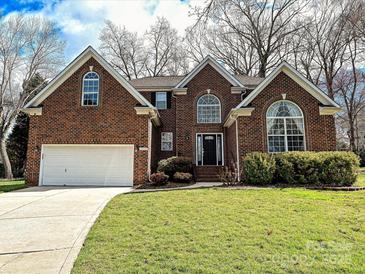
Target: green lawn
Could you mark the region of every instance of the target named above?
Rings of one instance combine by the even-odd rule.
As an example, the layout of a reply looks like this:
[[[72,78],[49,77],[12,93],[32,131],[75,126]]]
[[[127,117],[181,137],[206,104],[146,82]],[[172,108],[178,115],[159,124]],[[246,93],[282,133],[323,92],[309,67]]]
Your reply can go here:
[[[0,181],[0,193],[5,192],[13,191],[14,190],[21,189],[26,187],[24,180],[14,180],[12,181]]]
[[[75,264],[73,273],[230,273],[254,272],[277,273],[364,273],[365,227],[365,192],[338,192],[298,189],[279,189],[239,190],[219,189],[191,190],[133,194],[117,196],[108,204],[91,230]]]
[[[356,183],[355,182],[354,186],[365,186],[365,173],[362,173],[358,175]]]

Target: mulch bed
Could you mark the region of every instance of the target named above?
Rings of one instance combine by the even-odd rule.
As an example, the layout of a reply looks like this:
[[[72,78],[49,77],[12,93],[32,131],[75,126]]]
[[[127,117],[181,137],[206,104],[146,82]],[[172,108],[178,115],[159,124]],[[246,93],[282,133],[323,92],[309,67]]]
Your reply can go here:
[[[9,181],[19,181],[24,180],[26,179],[21,177],[19,178],[8,179],[4,178],[0,178],[0,182]]]
[[[318,190],[323,190],[340,191],[358,191],[365,190],[365,186],[361,186],[357,187],[355,186],[343,187],[339,187],[323,186],[319,186],[317,187],[306,187],[307,189]]]
[[[270,188],[304,188],[312,190],[318,190],[341,191],[361,191],[365,190],[365,186],[344,186],[340,187],[330,186],[319,186],[297,185],[278,184],[264,185],[265,186],[255,185],[240,184],[232,185],[224,185],[219,186],[213,186],[215,187],[233,189],[247,189]],[[186,183],[169,182],[165,185],[159,186],[154,186],[148,183],[140,185],[135,188],[136,191],[145,189],[149,190],[156,189],[154,190],[163,189],[173,189],[180,188],[196,184],[194,183],[196,182]]]
[[[262,186],[258,185],[236,184],[238,185],[225,185],[219,186],[223,188],[242,189],[247,189],[254,188],[252,189],[263,188],[304,188],[314,190],[321,190],[340,191],[360,191],[365,190],[365,186],[344,186],[340,187],[330,186],[318,186],[298,185],[277,184],[266,185]]]
[[[163,189],[176,188],[189,186],[195,184],[195,182],[185,183],[172,182],[168,182],[166,185],[156,186],[153,185],[149,183],[147,183],[137,186],[136,189]]]

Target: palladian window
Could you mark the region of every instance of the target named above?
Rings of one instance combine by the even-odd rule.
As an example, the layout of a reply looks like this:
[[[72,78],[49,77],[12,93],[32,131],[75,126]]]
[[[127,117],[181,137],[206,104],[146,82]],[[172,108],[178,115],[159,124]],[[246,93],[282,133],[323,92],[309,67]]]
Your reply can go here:
[[[268,145],[268,151],[271,152],[300,151],[305,151],[305,144],[304,121],[303,114],[300,108],[295,104],[291,102],[286,100],[282,100],[274,103],[269,108],[267,112],[267,123]]]
[[[211,94],[207,94],[200,97],[197,102],[197,119],[198,123],[220,123],[221,121],[221,105],[219,99],[215,96]]]

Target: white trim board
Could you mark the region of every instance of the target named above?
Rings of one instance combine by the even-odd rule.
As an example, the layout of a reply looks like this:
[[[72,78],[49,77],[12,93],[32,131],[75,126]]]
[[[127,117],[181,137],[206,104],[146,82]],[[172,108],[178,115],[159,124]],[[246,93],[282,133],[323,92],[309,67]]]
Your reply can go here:
[[[237,117],[244,116],[251,116],[252,112],[256,109],[255,108],[249,107],[245,108],[237,108],[231,109],[231,110],[228,114],[223,126],[226,127],[230,127],[233,123],[233,122],[237,120]]]
[[[205,57],[203,61],[202,61],[185,77],[176,85],[174,89],[180,89],[185,87],[187,83],[197,75],[205,66],[209,64],[228,81],[234,86],[245,88],[242,84],[221,65],[213,58],[209,55]]]
[[[153,108],[150,102],[144,97],[123,77],[93,48],[89,46],[77,57],[63,70],[44,88],[32,99],[26,104],[24,108],[29,108],[38,106],[42,102],[50,95],[66,80],[84,64],[88,60],[92,57],[98,62],[138,101],[141,105],[146,106]]]
[[[239,182],[241,178],[240,167],[240,157],[241,157],[239,153],[240,152],[239,147],[239,140],[238,127],[239,129],[238,125],[238,121],[236,118],[235,123],[235,129],[236,145],[236,150],[237,164],[238,176],[238,180]]]
[[[284,61],[272,72],[252,91],[236,108],[240,108],[248,106],[259,93],[271,83],[271,81],[275,79],[281,72],[285,73],[288,76],[314,97],[325,106],[328,106],[340,108],[338,104],[329,97],[321,90],[302,75],[294,68],[287,63]],[[285,93],[285,91],[282,92]]]

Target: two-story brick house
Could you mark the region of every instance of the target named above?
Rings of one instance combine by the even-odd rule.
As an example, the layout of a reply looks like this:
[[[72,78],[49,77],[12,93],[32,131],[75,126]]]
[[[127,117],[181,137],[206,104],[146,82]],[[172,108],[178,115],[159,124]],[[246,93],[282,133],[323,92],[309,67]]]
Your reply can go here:
[[[24,107],[23,111],[30,115],[30,127],[26,176],[29,185],[136,185],[144,182],[156,166],[158,160],[175,155],[189,157],[196,168],[198,180],[213,180],[220,166],[235,164],[240,167],[242,156],[249,152],[256,151],[276,152],[302,150],[334,150],[336,146],[334,119],[333,115],[340,109],[337,104],[285,62],[280,65],[264,79],[240,75],[232,75],[214,59],[208,56],[186,76],[150,77],[128,81],[117,72],[92,48],[88,47]]]

